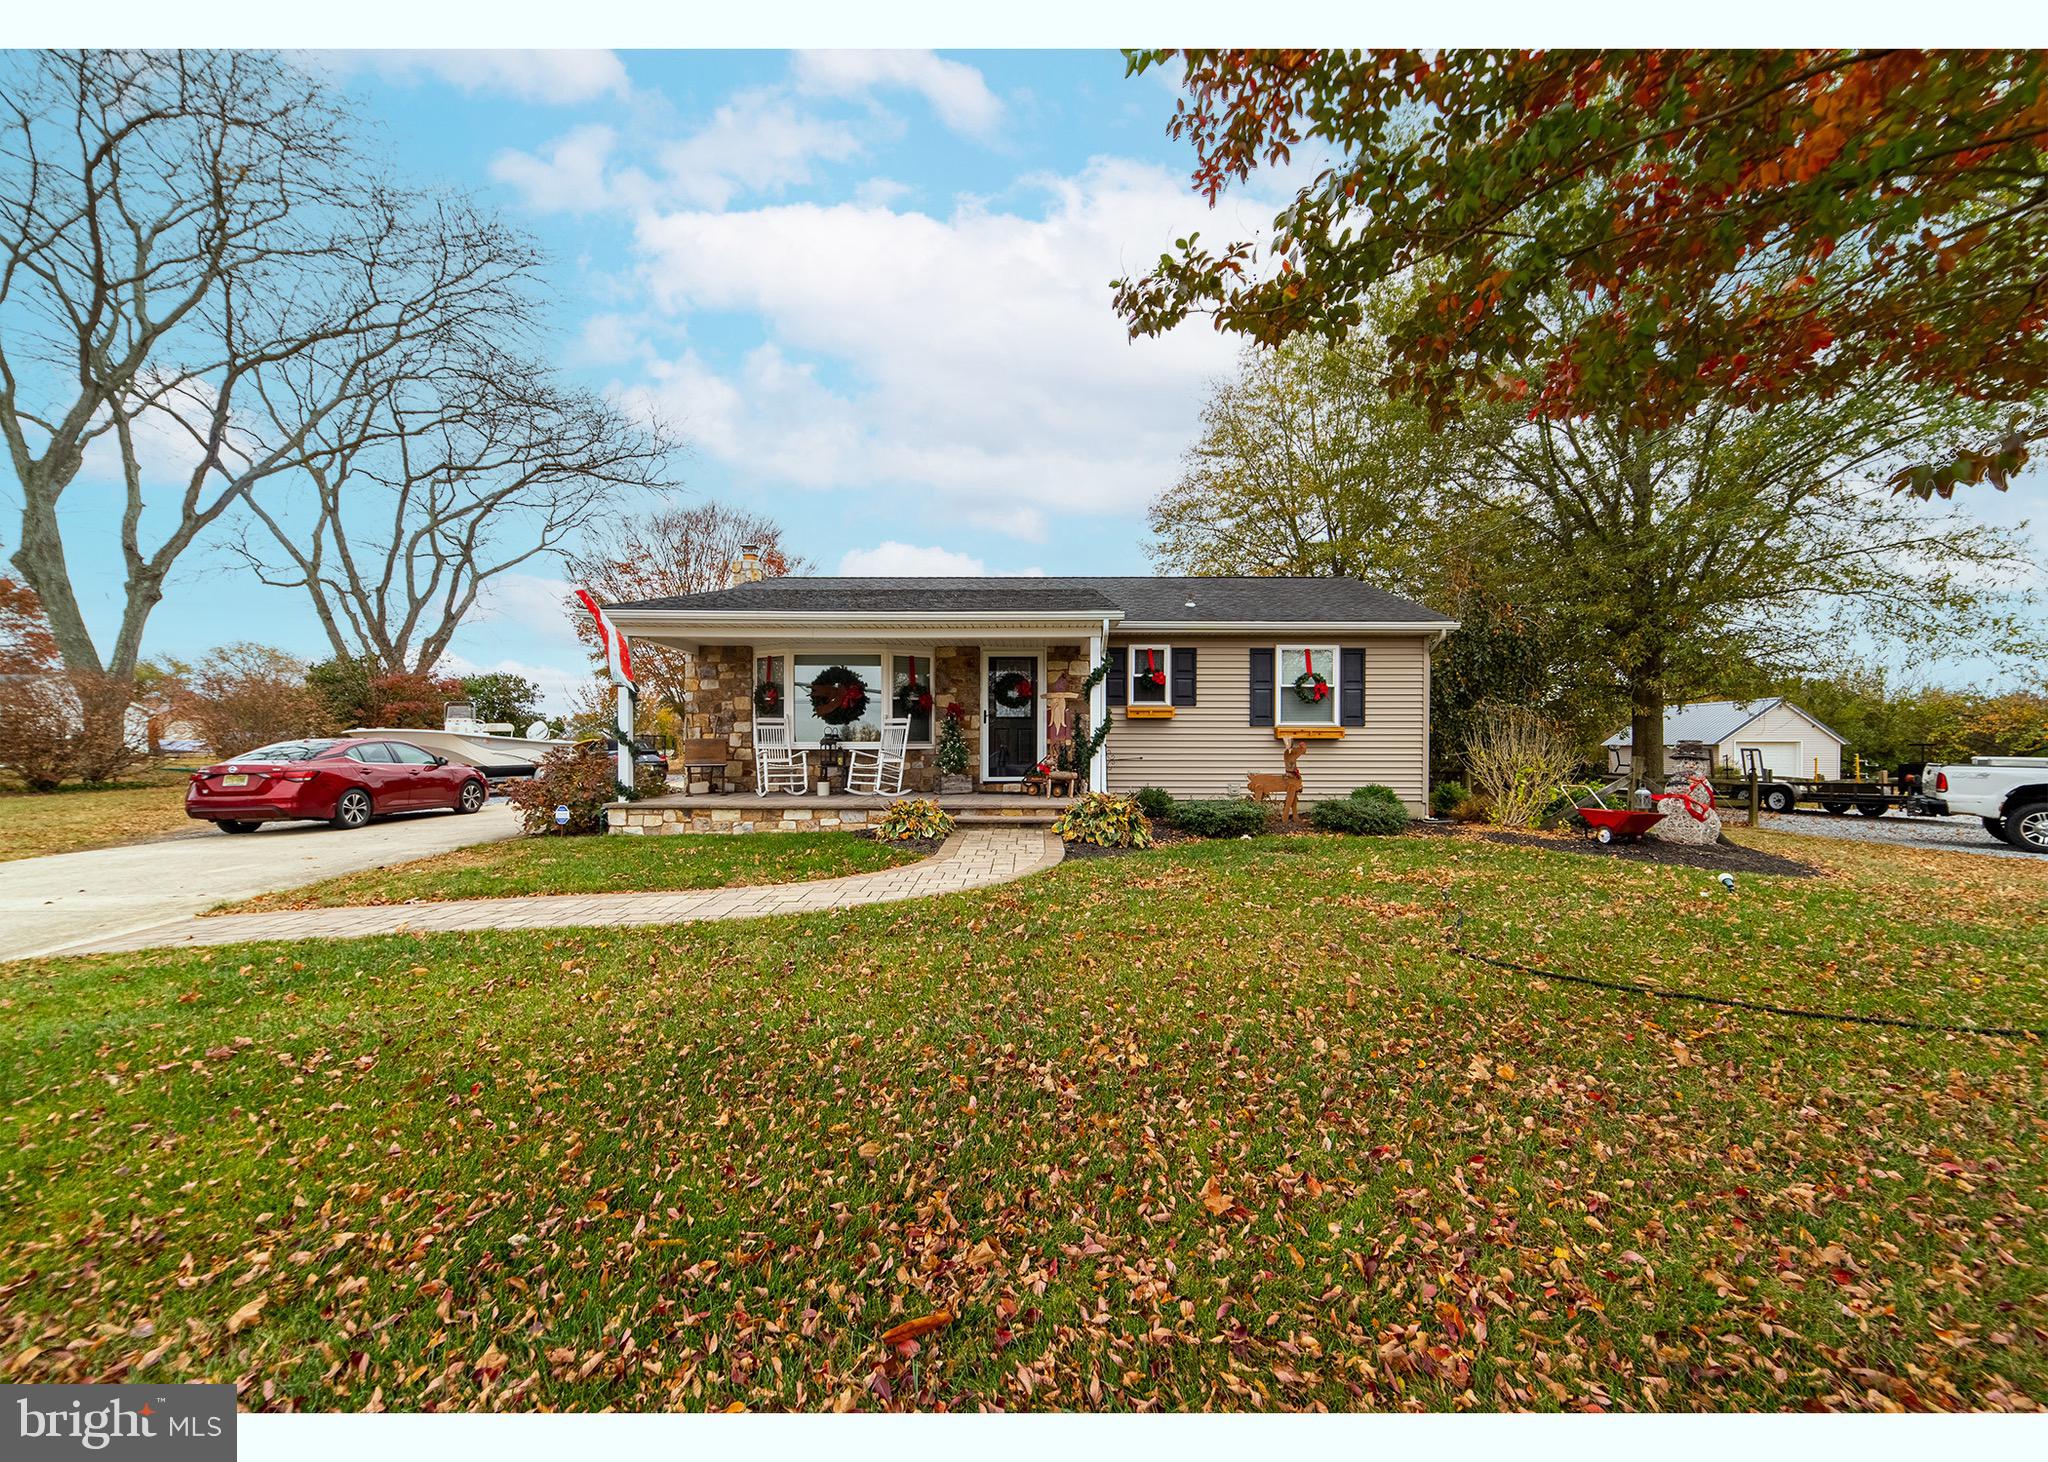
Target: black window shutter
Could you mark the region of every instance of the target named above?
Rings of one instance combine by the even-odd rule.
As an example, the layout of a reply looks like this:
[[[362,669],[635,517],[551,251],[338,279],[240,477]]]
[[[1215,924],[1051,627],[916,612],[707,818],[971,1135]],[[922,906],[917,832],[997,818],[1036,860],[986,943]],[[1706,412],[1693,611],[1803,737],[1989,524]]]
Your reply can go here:
[[[1361,727],[1365,724],[1364,706],[1365,654],[1363,648],[1345,648],[1340,650],[1340,717],[1342,726]]]
[[[1270,648],[1252,648],[1249,653],[1250,663],[1250,709],[1249,724],[1255,726],[1273,726],[1275,713],[1274,691],[1275,673],[1275,651]]]
[[[1127,651],[1124,647],[1110,648],[1108,653],[1110,666],[1106,682],[1107,704],[1111,706],[1122,706],[1126,704],[1128,684],[1127,671]]]
[[[1197,702],[1197,652],[1194,648],[1173,647],[1170,652],[1171,666],[1171,704],[1175,706],[1195,706]]]

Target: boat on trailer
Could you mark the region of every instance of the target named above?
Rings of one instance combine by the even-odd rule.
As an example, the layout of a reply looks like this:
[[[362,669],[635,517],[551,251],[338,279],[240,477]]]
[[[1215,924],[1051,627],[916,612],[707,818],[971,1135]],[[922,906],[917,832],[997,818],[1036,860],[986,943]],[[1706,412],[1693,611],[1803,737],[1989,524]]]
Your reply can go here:
[[[486,723],[475,720],[473,704],[456,700],[445,707],[443,728],[393,727],[350,728],[345,734],[354,737],[382,737],[409,742],[453,762],[474,766],[494,782],[534,776],[541,759],[552,749],[574,745],[574,741],[532,734],[546,729],[538,722],[528,728],[528,734],[518,736],[510,723]]]

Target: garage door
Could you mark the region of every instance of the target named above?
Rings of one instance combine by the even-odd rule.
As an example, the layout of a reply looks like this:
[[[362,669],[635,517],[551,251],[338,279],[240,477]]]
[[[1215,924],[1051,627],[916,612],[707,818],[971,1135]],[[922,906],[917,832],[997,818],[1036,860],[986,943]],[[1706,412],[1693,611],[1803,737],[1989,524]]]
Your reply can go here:
[[[1810,761],[1802,761],[1800,743],[1793,741],[1763,741],[1759,742],[1737,742],[1733,759],[1739,768],[1742,762],[1742,749],[1752,747],[1760,753],[1763,764],[1769,774],[1778,777],[1811,777],[1813,768]]]

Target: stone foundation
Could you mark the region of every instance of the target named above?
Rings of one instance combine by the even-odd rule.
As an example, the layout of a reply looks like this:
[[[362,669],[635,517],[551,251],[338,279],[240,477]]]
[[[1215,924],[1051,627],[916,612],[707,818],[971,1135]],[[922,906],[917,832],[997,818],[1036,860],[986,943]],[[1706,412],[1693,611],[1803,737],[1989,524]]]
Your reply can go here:
[[[764,806],[758,810],[725,808],[691,809],[672,807],[648,809],[614,808],[607,811],[607,833],[637,835],[696,834],[742,834],[784,832],[863,831],[883,813],[863,808],[835,808],[822,803],[806,807]]]

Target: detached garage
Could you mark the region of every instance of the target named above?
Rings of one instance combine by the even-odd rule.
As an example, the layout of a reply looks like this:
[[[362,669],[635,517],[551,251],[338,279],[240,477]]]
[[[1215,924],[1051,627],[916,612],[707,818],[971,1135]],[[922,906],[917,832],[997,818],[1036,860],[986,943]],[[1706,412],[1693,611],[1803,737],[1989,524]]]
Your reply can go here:
[[[1844,738],[1780,696],[1751,702],[1720,701],[1702,702],[1667,708],[1664,724],[1665,753],[1681,742],[1705,743],[1716,765],[1740,771],[1745,748],[1758,751],[1766,778],[1831,780],[1840,778]],[[1603,742],[1611,771],[1624,774],[1630,769],[1632,737],[1625,726]]]

